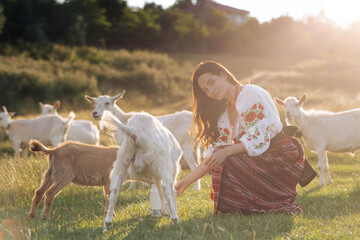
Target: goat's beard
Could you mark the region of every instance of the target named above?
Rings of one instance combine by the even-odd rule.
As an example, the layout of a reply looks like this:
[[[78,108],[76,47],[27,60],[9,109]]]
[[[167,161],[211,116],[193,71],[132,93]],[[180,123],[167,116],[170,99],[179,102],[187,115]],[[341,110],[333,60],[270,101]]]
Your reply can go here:
[[[293,117],[287,117],[286,121],[288,125],[295,125],[295,118]]]

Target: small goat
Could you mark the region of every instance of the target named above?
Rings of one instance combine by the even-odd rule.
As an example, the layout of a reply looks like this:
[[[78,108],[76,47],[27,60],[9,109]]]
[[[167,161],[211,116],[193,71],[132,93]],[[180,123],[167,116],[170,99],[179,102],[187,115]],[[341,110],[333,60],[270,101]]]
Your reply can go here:
[[[91,122],[92,121],[84,120],[73,120],[70,125],[69,128],[66,140],[70,140],[77,141],[89,144],[99,145],[100,134],[99,130],[96,125]],[[54,115],[59,116],[57,112],[57,110],[60,106],[60,101],[57,101],[54,106],[49,104],[44,104],[40,102],[41,110],[41,116],[52,115]]]
[[[49,168],[45,171],[41,185],[35,192],[32,202],[31,210],[28,215],[33,218],[35,217],[38,206],[44,194],[45,194],[44,206],[42,214],[43,219],[49,218],[50,209],[53,201],[57,194],[60,193],[63,188],[71,183],[86,186],[103,186],[105,198],[105,210],[108,210],[109,199],[110,173],[119,147],[103,147],[85,144],[84,143],[68,141],[53,149],[49,149],[45,147],[37,140],[30,140],[30,150],[36,152],[41,152],[48,156],[49,160]]]
[[[121,122],[109,111],[104,111],[100,124],[100,127],[108,130],[114,133],[115,139],[120,146],[115,163],[110,176],[110,193],[109,210],[106,217],[104,225],[104,233],[112,223],[114,210],[120,188],[126,179],[126,173],[129,172],[135,179],[149,183],[153,182],[157,187],[162,204],[162,208],[164,211],[166,202],[169,207],[171,219],[179,224],[179,219],[173,201],[173,196],[174,186],[179,168],[179,163],[182,153],[178,142],[169,130],[163,126],[159,120],[146,113],[136,113],[131,117],[126,125]]]
[[[67,119],[63,119],[57,116],[44,116],[32,119],[24,119],[14,120],[10,122],[10,128],[8,124],[6,126],[2,125],[5,129],[11,142],[14,149],[14,157],[17,158],[20,153],[20,149],[22,149],[22,154],[25,159],[29,153],[27,148],[28,144],[31,139],[36,139],[48,145],[56,146],[63,141],[65,135],[66,136],[68,127],[71,121],[75,118],[75,114],[71,111]],[[14,113],[9,114],[6,110],[10,121],[10,116],[14,116]]]
[[[307,111],[302,108],[302,104],[306,101],[306,95],[304,95],[298,100],[293,97],[287,97],[284,101],[278,98],[273,98],[277,104],[285,106],[285,110],[286,120],[288,124],[297,126],[302,134],[305,145],[312,151],[317,152],[318,158],[318,165],[320,172],[320,177],[319,186],[324,185],[324,173],[326,173],[327,181],[328,184],[332,182],[330,175],[326,151],[335,152],[353,152],[360,148],[360,109],[355,109],[347,111],[334,113],[332,112],[313,110]]]
[[[198,164],[198,156],[200,152],[199,146],[193,146],[191,142],[191,137],[189,131],[189,129],[192,123],[192,112],[184,110],[183,111],[172,114],[161,116],[156,117],[174,136],[179,143],[183,154],[183,158],[189,167],[192,172],[196,168]],[[100,119],[102,116],[104,111],[107,110],[114,114],[123,124],[127,124],[128,120],[137,112],[130,112],[126,113],[121,110],[116,104],[117,100],[123,97],[125,93],[125,89],[118,95],[111,97],[106,95],[102,95],[96,98],[85,95],[85,98],[90,102],[95,103],[95,108],[93,111],[93,117],[96,119]],[[193,190],[201,190],[200,179],[194,183]]]

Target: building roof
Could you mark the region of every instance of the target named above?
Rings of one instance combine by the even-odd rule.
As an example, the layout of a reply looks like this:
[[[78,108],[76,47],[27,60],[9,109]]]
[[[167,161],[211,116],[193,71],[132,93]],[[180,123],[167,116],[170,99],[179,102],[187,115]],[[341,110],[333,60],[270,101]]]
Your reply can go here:
[[[215,9],[223,11],[230,14],[241,14],[245,15],[249,14],[249,11],[244,10],[236,8],[231,7],[224,5],[211,1],[207,2],[203,2],[202,4],[193,6],[187,9],[187,11],[192,12],[200,12],[206,10]]]

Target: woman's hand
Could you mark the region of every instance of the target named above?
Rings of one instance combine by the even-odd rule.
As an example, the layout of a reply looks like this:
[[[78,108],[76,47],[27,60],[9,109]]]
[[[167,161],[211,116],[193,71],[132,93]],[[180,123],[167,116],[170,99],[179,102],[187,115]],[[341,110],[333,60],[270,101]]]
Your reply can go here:
[[[182,184],[182,181],[180,181],[176,183],[174,187],[177,192],[177,196],[178,196],[187,188],[183,185],[185,184]]]
[[[229,155],[228,156],[228,152],[226,148],[224,148],[215,152],[210,156],[206,159],[204,160],[204,164],[209,167],[212,168],[218,166],[220,164],[222,164]]]

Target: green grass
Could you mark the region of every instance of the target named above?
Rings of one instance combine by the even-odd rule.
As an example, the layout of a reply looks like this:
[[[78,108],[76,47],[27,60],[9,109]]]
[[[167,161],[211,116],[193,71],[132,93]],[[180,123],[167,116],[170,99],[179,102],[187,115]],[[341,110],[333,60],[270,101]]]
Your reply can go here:
[[[298,204],[303,207],[305,213],[298,215],[292,215],[280,213],[245,216],[235,214],[213,215],[213,204],[210,198],[210,191],[211,175],[206,175],[201,181],[202,188],[201,192],[193,191],[191,186],[177,199],[178,214],[182,225],[175,225],[168,217],[158,218],[150,216],[149,203],[149,189],[137,184],[136,190],[127,190],[127,183],[120,194],[116,206],[116,214],[111,230],[104,234],[102,233],[105,216],[104,209],[104,197],[101,187],[85,187],[74,185],[67,186],[57,197],[54,201],[51,213],[51,219],[47,221],[42,220],[40,215],[43,206],[41,202],[35,219],[30,219],[27,215],[35,189],[39,186],[43,172],[47,167],[47,160],[42,156],[30,156],[27,160],[21,159],[16,160],[8,156],[3,156],[0,160],[0,207],[0,234],[9,235],[17,239],[171,239],[356,239],[360,234],[360,204],[358,200],[360,196],[360,164],[359,155],[352,157],[347,154],[329,154],[329,162],[334,184],[318,187],[318,178],[305,188],[299,187]],[[307,156],[313,166],[316,166],[316,155],[308,152]],[[179,180],[188,174],[190,170],[181,170]]]

